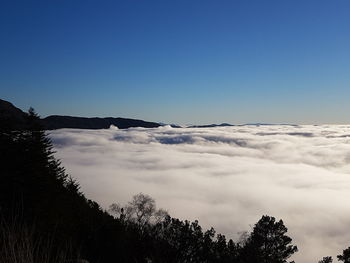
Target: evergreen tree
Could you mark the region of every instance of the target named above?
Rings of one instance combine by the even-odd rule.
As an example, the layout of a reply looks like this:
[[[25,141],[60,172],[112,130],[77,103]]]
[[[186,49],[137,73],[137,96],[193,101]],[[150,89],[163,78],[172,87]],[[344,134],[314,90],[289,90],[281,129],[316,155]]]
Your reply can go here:
[[[343,250],[343,253],[342,254],[337,256],[337,257],[339,261],[343,261],[345,263],[350,263],[350,247],[346,248],[348,249]]]
[[[333,260],[331,256],[326,256],[328,257],[323,257],[323,259],[319,261],[317,262],[319,263],[332,263],[333,261]]]
[[[298,251],[297,247],[291,244],[292,240],[289,236],[286,235],[287,229],[284,225],[282,220],[276,221],[274,217],[267,216],[263,216],[255,225],[251,234],[247,241],[247,243],[242,250],[242,262],[257,263],[285,263],[290,256],[294,253]]]

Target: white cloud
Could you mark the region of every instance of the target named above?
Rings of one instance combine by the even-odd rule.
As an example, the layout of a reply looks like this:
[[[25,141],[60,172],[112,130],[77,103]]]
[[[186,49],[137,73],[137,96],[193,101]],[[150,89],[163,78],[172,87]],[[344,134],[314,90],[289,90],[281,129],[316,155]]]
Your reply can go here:
[[[283,219],[295,244],[300,248],[294,259],[299,262],[312,263],[327,255],[335,256],[350,245],[350,232],[346,230],[350,223],[350,207],[347,202],[350,198],[350,126],[340,125],[335,126],[325,125],[320,126],[251,126],[208,128],[185,128],[175,129],[168,127],[152,129],[135,128],[126,130],[120,130],[113,128],[105,130],[87,130],[63,129],[49,132],[57,151],[57,157],[61,159],[68,172],[79,181],[87,197],[96,200],[106,208],[113,202],[127,203],[134,194],[141,192],[149,194],[156,199],[158,206],[167,209],[173,217],[193,220],[197,218],[204,227],[212,226],[219,232],[237,240],[239,232],[247,230],[265,213]]]

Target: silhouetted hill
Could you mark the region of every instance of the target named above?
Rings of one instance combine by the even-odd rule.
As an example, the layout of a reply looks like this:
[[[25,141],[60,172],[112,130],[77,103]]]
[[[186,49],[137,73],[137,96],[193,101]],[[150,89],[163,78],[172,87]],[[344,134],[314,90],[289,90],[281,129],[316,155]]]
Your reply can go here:
[[[124,118],[112,118],[114,117],[99,118],[97,117],[93,118],[66,116],[53,115],[45,118],[41,119],[41,122],[44,127],[49,130],[63,128],[93,129],[104,129],[109,128],[112,124],[120,129],[124,129],[134,127],[155,128],[161,126],[159,123],[145,121],[141,120]],[[27,114],[20,109],[16,107],[11,103],[7,101],[0,99],[0,129],[21,129],[26,128],[27,123],[25,121]]]
[[[3,100],[0,99],[0,128],[3,130],[10,128],[13,129],[21,129],[26,125],[25,122],[26,113],[23,112],[23,111],[16,107],[11,103],[7,101]]]
[[[152,122],[148,122],[141,120],[122,118],[111,118],[113,117],[101,118],[96,117],[94,118],[78,117],[53,115],[42,119],[43,124],[48,130],[63,128],[68,128],[91,129],[104,129],[109,128],[112,124],[120,129],[124,129],[132,127],[155,128],[160,126],[160,124]]]
[[[206,128],[221,127],[234,126],[234,125],[226,123],[221,123],[223,124],[216,124],[200,125],[196,125],[190,126],[187,128]]]
[[[247,124],[239,125],[237,126],[278,126],[276,125],[281,126],[299,126],[296,124],[280,123],[275,124],[277,123],[245,123]]]

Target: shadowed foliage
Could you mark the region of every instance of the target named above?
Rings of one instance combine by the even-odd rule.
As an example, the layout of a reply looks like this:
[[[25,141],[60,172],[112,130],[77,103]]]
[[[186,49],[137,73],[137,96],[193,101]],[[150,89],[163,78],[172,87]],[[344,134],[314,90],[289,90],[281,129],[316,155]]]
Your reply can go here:
[[[319,263],[332,263],[333,261],[333,260],[331,256],[326,256],[328,257],[323,257],[323,259],[319,261],[317,262]]]
[[[286,235],[287,229],[284,225],[282,220],[277,221],[274,217],[267,216],[263,216],[255,225],[251,234],[248,238],[245,245],[242,249],[243,258],[243,262],[260,263],[282,263],[287,262],[287,259],[293,254],[298,251],[297,247],[291,244],[292,240],[289,236]]]
[[[339,261],[343,261],[345,263],[350,263],[350,247],[346,248],[348,249],[343,250],[343,253],[342,254],[337,256],[337,257]]]

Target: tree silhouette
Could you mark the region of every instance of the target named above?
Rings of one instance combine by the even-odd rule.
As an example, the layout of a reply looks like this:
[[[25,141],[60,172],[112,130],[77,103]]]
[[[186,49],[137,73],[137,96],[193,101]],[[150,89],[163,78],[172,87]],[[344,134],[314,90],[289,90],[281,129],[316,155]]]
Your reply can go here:
[[[110,213],[114,214],[120,219],[125,222],[133,222],[137,224],[140,229],[143,229],[147,224],[152,223],[156,223],[160,222],[165,219],[166,216],[168,216],[168,212],[163,209],[156,209],[156,204],[154,199],[148,195],[141,193],[133,196],[132,200],[127,205],[123,206],[119,204],[115,203],[110,205],[109,209]]]
[[[350,263],[350,247],[346,248],[348,249],[343,250],[343,254],[337,256],[337,257],[339,261],[343,261],[345,263]]]
[[[333,261],[333,260],[331,256],[326,256],[328,257],[323,257],[323,259],[319,261],[317,262],[319,263],[332,263]]]
[[[274,217],[267,216],[263,216],[255,225],[251,234],[247,241],[246,246],[242,249],[244,260],[243,258],[243,262],[258,263],[285,263],[290,256],[294,253],[298,251],[297,246],[291,245],[292,239],[286,235],[287,229],[284,225],[282,220],[276,222]]]

